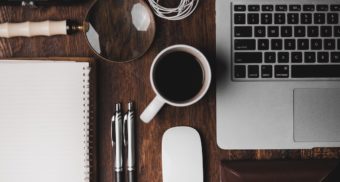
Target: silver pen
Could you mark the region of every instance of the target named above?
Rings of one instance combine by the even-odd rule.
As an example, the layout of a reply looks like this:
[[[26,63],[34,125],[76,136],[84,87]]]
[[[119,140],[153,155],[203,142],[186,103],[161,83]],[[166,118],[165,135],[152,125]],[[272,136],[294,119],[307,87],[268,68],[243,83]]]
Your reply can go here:
[[[114,167],[116,179],[116,182],[123,182],[123,120],[121,110],[121,104],[119,103],[115,105],[115,113],[112,118],[112,130],[111,134],[112,140],[112,146],[115,145],[115,163]],[[115,138],[112,137],[115,136]],[[115,131],[114,133],[112,132]]]
[[[124,119],[124,135],[125,139],[124,140],[125,146],[127,146],[127,164],[128,178],[128,182],[135,182],[135,125],[134,120],[135,118],[134,107],[132,102],[129,102],[128,105],[128,112],[125,114]]]

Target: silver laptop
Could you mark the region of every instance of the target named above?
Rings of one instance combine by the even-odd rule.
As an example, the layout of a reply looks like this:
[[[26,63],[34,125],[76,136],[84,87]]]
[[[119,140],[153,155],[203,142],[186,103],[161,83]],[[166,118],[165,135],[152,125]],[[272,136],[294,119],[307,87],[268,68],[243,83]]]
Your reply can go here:
[[[217,60],[217,142],[219,147],[223,149],[296,149],[320,147],[340,147],[340,0],[216,0],[216,17],[217,35],[216,40]]]

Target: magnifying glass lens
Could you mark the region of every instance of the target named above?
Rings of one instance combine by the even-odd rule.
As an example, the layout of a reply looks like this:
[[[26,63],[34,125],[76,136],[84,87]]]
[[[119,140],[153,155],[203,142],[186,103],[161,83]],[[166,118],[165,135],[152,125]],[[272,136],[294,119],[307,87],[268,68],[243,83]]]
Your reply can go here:
[[[142,56],[148,49],[151,45],[155,34],[155,24],[153,15],[148,6],[142,0],[99,0],[89,12],[86,20],[88,25],[88,29],[86,33],[86,37],[90,46],[97,55],[107,60],[121,62],[132,60]]]

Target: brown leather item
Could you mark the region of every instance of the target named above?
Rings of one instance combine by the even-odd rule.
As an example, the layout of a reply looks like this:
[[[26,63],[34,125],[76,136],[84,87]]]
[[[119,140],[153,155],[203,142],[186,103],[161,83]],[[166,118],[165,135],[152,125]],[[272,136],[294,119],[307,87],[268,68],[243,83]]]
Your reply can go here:
[[[222,161],[220,166],[221,182],[340,182],[340,160],[297,160],[295,161]]]

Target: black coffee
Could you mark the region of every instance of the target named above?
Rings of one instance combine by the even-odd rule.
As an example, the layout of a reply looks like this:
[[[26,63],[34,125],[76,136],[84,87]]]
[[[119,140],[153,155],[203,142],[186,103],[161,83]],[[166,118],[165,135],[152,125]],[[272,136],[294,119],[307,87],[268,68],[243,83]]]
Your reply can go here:
[[[178,103],[185,102],[191,99],[197,95],[201,89],[203,84],[203,72],[200,64],[193,55],[185,52],[173,52],[166,55],[159,60],[156,64],[153,72],[154,84],[157,90],[165,99]]]

